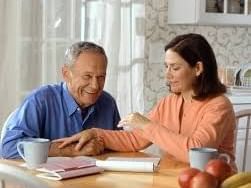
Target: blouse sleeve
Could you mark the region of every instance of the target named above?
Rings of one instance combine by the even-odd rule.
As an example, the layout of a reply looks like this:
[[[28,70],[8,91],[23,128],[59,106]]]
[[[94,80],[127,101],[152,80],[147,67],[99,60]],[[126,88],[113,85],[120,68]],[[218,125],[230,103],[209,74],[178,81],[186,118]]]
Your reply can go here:
[[[141,130],[136,129],[132,131],[126,131],[122,130],[120,131],[97,129],[96,127],[95,130],[98,136],[102,141],[104,144],[105,148],[115,151],[128,152],[132,151],[132,152],[141,150],[151,145],[151,142],[143,137],[142,138],[143,131]]]

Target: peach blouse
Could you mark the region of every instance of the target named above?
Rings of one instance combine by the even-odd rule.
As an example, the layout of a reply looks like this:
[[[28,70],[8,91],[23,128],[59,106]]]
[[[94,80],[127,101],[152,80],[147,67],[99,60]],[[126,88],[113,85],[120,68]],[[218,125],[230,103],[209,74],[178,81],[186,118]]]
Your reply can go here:
[[[99,138],[103,141],[106,148],[116,151],[137,151],[145,148],[152,143],[154,143],[167,152],[172,155],[178,160],[188,162],[188,149],[194,147],[212,147],[217,148],[221,152],[228,153],[234,161],[234,147],[233,149],[234,141],[234,130],[236,125],[234,111],[231,103],[224,95],[201,101],[193,99],[189,107],[187,105],[180,122],[179,115],[183,100],[182,95],[171,94],[159,101],[159,102],[153,109],[148,116],[151,121],[151,123],[142,130],[136,129],[132,131],[113,131],[109,130],[95,129]]]

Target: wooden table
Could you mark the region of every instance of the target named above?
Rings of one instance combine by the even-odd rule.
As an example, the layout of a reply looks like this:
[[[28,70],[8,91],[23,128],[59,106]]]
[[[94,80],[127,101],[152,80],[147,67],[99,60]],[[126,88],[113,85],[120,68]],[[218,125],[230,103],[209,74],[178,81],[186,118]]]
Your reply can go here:
[[[180,171],[189,165],[173,160],[169,155],[162,155],[160,163],[160,167],[158,171],[153,173],[146,173],[124,172],[109,172],[107,171],[100,174],[93,175],[70,179],[61,181],[45,180],[51,187],[60,188],[121,188],[179,188],[177,178]],[[103,159],[111,156],[130,157],[152,157],[153,155],[148,154],[139,152],[133,153],[120,153],[116,152],[114,153],[109,153],[102,155],[96,158]],[[20,161],[0,160],[1,163],[7,163],[17,165],[21,163]],[[35,171],[23,169],[34,175]]]

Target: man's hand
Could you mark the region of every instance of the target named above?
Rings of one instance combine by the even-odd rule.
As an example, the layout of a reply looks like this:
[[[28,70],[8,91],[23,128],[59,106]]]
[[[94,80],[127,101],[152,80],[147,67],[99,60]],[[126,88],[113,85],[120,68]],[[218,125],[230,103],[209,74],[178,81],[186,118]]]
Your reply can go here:
[[[82,147],[86,145],[90,140],[95,139],[97,140],[97,136],[95,130],[93,129],[89,129],[84,131],[83,131],[74,135],[73,136],[59,139],[53,141],[53,143],[61,143],[58,147],[61,149],[69,145],[74,144],[75,144],[75,149],[76,151],[80,151],[82,148]]]
[[[148,126],[151,122],[148,118],[144,116],[137,112],[135,113],[130,114],[124,118],[119,122],[118,127],[129,127],[133,129],[133,128],[137,128],[142,129]]]
[[[49,156],[73,156],[92,155],[98,155],[104,152],[104,145],[102,141],[96,137],[91,137],[93,138],[88,137],[88,139],[84,139],[86,135],[90,135],[86,133],[82,134],[84,132],[86,132],[85,131],[81,132],[82,135],[84,137],[81,137],[80,133],[67,138],[64,138],[56,140],[53,141],[49,152]],[[82,141],[79,145],[79,141],[77,144],[77,138]]]
[[[100,140],[96,138],[95,139],[91,139],[88,143],[85,144],[83,148],[79,150],[79,153],[77,150],[77,154],[80,155],[88,155],[90,156],[102,154],[104,151],[104,143]]]

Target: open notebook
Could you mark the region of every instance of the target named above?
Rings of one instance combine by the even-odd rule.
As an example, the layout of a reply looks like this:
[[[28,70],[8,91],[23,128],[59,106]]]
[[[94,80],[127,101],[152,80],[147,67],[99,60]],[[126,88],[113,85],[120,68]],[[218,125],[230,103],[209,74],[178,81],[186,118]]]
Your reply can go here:
[[[42,172],[37,174],[38,177],[55,180],[61,180],[66,179],[83,176],[99,173],[103,171],[103,168],[97,167],[94,159],[86,157],[77,157],[73,158],[63,157],[49,157],[47,163],[43,164],[38,168],[35,170]]]

